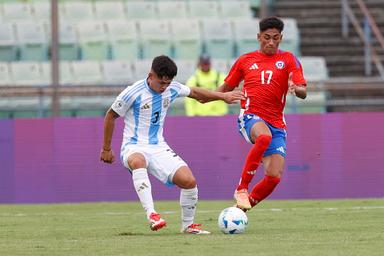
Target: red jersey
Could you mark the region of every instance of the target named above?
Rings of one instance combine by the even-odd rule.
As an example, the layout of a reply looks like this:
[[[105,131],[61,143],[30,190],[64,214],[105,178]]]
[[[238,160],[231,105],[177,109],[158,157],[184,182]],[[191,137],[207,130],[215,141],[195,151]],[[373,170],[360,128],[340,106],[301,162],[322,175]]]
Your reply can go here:
[[[247,99],[241,102],[241,108],[245,110],[244,114],[255,114],[276,128],[285,128],[286,126],[283,115],[283,111],[285,106],[289,75],[292,71],[292,80],[294,84],[306,86],[306,82],[304,78],[302,68],[300,62],[292,53],[279,50],[276,54],[269,56],[257,51],[245,54],[239,57],[233,66],[225,79],[225,83],[232,87],[237,87],[243,79],[244,81],[243,90]]]

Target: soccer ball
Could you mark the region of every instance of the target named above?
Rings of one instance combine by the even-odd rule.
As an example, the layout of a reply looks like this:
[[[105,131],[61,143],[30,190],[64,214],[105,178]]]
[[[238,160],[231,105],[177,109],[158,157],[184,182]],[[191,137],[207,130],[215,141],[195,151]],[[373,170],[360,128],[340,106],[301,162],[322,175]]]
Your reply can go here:
[[[221,231],[226,234],[239,234],[244,232],[246,228],[248,223],[248,219],[244,211],[236,207],[228,207],[221,212],[218,218],[218,225]]]

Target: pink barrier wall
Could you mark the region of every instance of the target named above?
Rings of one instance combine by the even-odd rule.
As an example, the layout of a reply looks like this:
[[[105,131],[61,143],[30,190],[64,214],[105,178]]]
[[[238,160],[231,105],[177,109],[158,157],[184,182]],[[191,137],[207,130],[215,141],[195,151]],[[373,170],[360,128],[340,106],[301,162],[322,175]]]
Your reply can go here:
[[[102,118],[91,118],[79,119],[60,118],[56,119],[21,119],[0,121],[0,203],[30,203],[137,200],[133,189],[131,177],[118,160],[112,165],[102,164],[98,159],[102,136]],[[339,198],[384,197],[384,172],[381,163],[383,156],[384,134],[379,127],[384,126],[384,113],[338,113],[334,114],[288,115],[288,151],[285,172],[281,183],[271,197],[277,199]],[[241,167],[250,145],[245,143],[237,132],[236,116],[191,118],[183,117],[168,117],[165,129],[165,137],[174,150],[187,161],[194,172],[198,182],[201,199],[231,199],[240,174]],[[152,177],[154,199],[178,199],[179,189],[165,187]],[[122,120],[119,121],[114,135],[113,146],[115,153],[119,153],[122,125]],[[259,170],[255,180],[261,177],[263,170]]]

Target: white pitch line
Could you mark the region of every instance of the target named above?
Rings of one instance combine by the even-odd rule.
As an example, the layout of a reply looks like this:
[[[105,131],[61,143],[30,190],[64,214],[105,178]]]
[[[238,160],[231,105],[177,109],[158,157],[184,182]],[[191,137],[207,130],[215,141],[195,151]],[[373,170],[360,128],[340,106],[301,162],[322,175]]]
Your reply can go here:
[[[292,211],[324,210],[330,211],[347,210],[354,210],[358,211],[363,210],[369,210],[384,209],[384,206],[355,206],[351,207],[340,207],[342,208],[334,207],[326,207],[322,208],[318,207],[314,207],[292,208],[277,208],[261,209],[259,208],[252,211],[265,212],[277,212]],[[40,216],[56,216],[60,215],[61,216],[74,216],[78,215],[74,212],[64,213],[37,213],[33,214],[17,213],[4,213],[0,213],[0,217],[17,217]],[[101,212],[96,214],[101,215],[117,215],[115,216],[122,215],[142,215],[145,213],[141,212],[114,212],[108,211],[110,212]],[[198,210],[198,213],[219,213],[220,209],[216,210]],[[180,211],[164,211],[161,213],[170,215],[173,214],[178,214]]]

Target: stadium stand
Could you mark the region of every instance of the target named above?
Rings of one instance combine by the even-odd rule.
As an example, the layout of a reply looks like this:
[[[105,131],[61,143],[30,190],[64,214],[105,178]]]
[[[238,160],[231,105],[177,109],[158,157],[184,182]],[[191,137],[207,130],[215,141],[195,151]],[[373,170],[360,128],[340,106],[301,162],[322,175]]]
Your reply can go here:
[[[238,1],[219,1],[219,16],[223,18],[252,18],[252,13],[250,3],[248,0],[242,0]]]
[[[104,24],[100,21],[85,21],[78,23],[77,28],[78,37],[80,45],[81,53],[81,59],[88,60],[103,60],[109,58],[109,48],[107,40],[107,36],[105,31]]]
[[[139,31],[140,35],[143,54],[142,53],[143,58],[152,58],[158,55],[162,54],[172,56],[172,48],[171,33],[169,27],[168,22],[164,20],[139,20]]]
[[[221,19],[205,19],[201,21],[202,31],[204,43],[204,51],[210,54],[214,58],[223,58],[228,59],[234,57],[234,41],[232,35],[232,31],[231,24],[229,20]]]
[[[11,63],[10,68],[12,78],[12,82],[14,85],[29,86],[41,86],[42,84],[41,75],[42,77],[42,72],[40,62],[34,61],[24,61],[22,62],[15,62]]]
[[[106,21],[118,19],[123,20],[127,18],[126,15],[125,8],[123,2],[119,1],[98,1],[94,3],[95,18],[98,20],[104,20]]]
[[[103,79],[101,71],[100,63],[97,61],[75,61],[71,63],[73,72],[74,82],[75,84],[80,85],[98,85],[103,83]]]
[[[101,65],[102,65],[103,84],[110,85],[126,85],[131,83],[134,82],[132,78],[133,74],[132,63],[127,61],[117,60],[113,60],[115,61],[103,61]]]
[[[74,79],[72,71],[72,68],[69,61],[61,61],[59,67],[60,76],[59,79],[61,85],[64,86],[70,85],[74,85]],[[41,63],[43,75],[42,76],[43,85],[45,85],[44,81],[49,81],[49,85],[50,84],[51,78],[51,63],[49,62],[43,62]]]
[[[236,43],[236,55],[239,56],[242,54],[253,51],[259,48],[259,41],[257,40],[257,36],[256,36],[259,31],[258,24],[259,20],[257,19],[240,19],[238,20],[233,20],[232,23],[234,35],[234,39]]]
[[[31,2],[31,10],[33,15],[33,19],[39,22],[48,23],[49,23],[51,17],[50,12],[50,5],[48,1],[35,1]]]
[[[135,81],[139,80],[144,79],[148,76],[149,70],[151,66],[152,62],[152,59],[138,59],[133,61],[133,80]]]
[[[0,61],[15,61],[17,58],[17,52],[18,48],[17,47],[16,38],[14,30],[14,27],[12,23],[0,23]]]
[[[202,50],[202,41],[200,28],[199,23],[197,19],[179,19],[177,20],[170,20],[170,26],[172,35],[172,39],[174,48],[173,56],[178,59],[186,59],[184,58],[192,59],[196,59],[196,56],[199,56]]]
[[[9,69],[10,69],[9,66],[7,62],[0,62],[0,86],[12,84],[12,81],[10,73],[11,73]]]
[[[63,23],[60,23],[59,32],[60,41],[59,42],[59,56],[60,60],[75,60],[79,59],[79,51],[78,38],[76,30],[76,28],[73,24],[69,23]],[[48,30],[50,31],[50,26]]]
[[[2,9],[2,21],[6,22],[23,21],[29,21],[33,20],[32,12],[31,10],[31,6],[29,3],[19,2],[9,2],[11,3],[3,4]]]
[[[62,21],[75,23],[77,23],[75,22],[95,20],[95,15],[94,15],[92,2],[88,1],[65,1],[59,5],[59,14]]]
[[[176,59],[175,62],[178,67],[178,73],[174,80],[176,80],[180,82],[185,83],[191,75],[195,72],[197,64],[195,58],[194,60],[190,59]]]
[[[189,16],[191,17],[198,18],[217,18],[219,17],[219,13],[218,2],[214,1],[188,1]]]
[[[18,40],[19,48],[20,60],[30,60],[43,61],[48,60],[48,46],[47,42],[48,42],[44,26],[42,23],[31,21],[20,21],[15,24],[16,26],[16,35]]]
[[[98,85],[104,85],[112,88],[119,87],[139,79],[145,78],[149,70],[152,58],[160,54],[165,54],[174,58],[179,67],[178,81],[185,82],[195,68],[196,57],[202,52],[208,52],[213,58],[214,66],[226,73],[233,62],[238,55],[258,49],[256,37],[258,30],[258,19],[253,18],[252,8],[258,8],[260,1],[232,0],[193,1],[189,0],[167,1],[139,1],[129,0],[95,1],[91,0],[79,1],[64,0],[59,2],[60,26],[59,30],[60,84],[67,88],[77,88]],[[48,86],[51,80],[51,66],[49,62],[50,32],[50,5],[48,1],[41,0],[23,1],[13,1],[1,0],[0,6],[0,60],[11,63],[0,63],[1,85],[11,85],[17,83],[30,88],[33,84],[42,88]],[[89,96],[81,95],[74,100],[62,99],[63,115],[74,116],[91,114],[100,115],[104,114],[106,106],[97,107],[97,100]],[[296,19],[284,18],[286,26],[282,48],[291,51],[300,56],[300,35]],[[183,103],[179,102],[176,109],[171,109],[171,114],[184,114]],[[47,108],[32,116],[49,115],[50,101],[44,101]],[[305,58],[301,57],[305,72],[309,72],[311,62],[306,62]],[[324,80],[314,77],[320,73],[316,72],[311,79],[317,83]],[[29,114],[18,113],[11,116],[24,116]],[[235,113],[239,109],[233,108],[230,113]],[[21,78],[14,78],[14,68],[17,75]],[[89,105],[79,103],[89,100]],[[321,66],[326,70],[324,59]],[[28,107],[21,111],[27,113]],[[82,112],[77,108],[84,108]],[[86,109],[92,105],[92,109]]]
[[[115,60],[132,60],[140,58],[141,54],[139,38],[136,22],[127,20],[109,20],[105,22],[110,48],[111,58]]]
[[[145,20],[150,19],[154,19],[158,18],[158,13],[156,8],[156,4],[157,3],[148,1],[150,2],[131,1],[127,1],[126,3],[126,7],[127,15],[128,19],[141,19]]]
[[[184,1],[159,1],[157,6],[158,10],[158,18],[161,19],[171,19],[169,18],[176,19],[180,18],[185,19],[187,16],[187,3]]]

